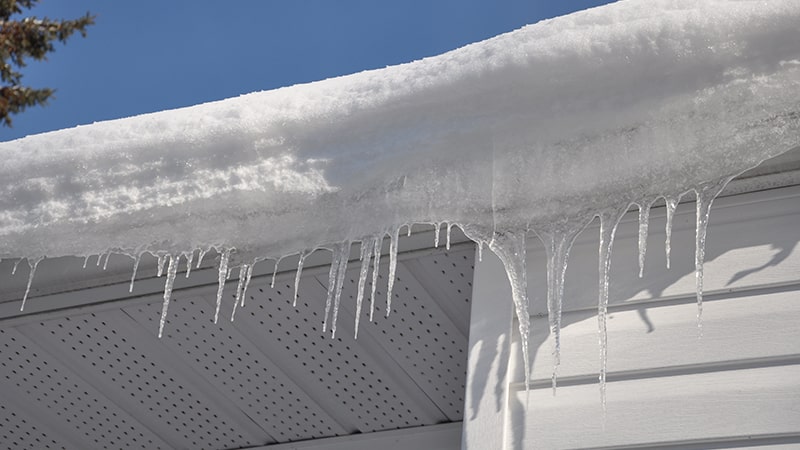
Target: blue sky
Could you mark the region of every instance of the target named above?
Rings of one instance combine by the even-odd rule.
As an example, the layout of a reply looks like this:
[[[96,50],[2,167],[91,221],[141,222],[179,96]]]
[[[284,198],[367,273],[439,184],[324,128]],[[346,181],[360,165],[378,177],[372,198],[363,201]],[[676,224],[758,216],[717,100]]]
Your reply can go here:
[[[14,128],[0,127],[0,141],[93,122],[180,107],[407,62],[441,53],[546,19],[603,4],[609,0],[284,0],[242,0],[234,2],[187,0],[148,0],[126,1],[92,0],[42,0],[33,13],[40,17],[75,18],[89,11],[97,17],[85,40],[78,35],[49,55],[47,62],[32,62],[24,70],[23,82],[29,86],[56,88],[56,95],[47,107],[35,107],[13,117]]]

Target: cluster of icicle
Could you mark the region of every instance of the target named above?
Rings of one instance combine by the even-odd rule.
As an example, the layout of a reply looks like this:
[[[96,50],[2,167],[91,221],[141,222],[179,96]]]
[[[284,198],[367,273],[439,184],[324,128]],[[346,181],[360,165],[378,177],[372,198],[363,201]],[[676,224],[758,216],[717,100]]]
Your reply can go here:
[[[643,275],[650,210],[658,198],[663,198],[666,208],[666,268],[670,266],[670,239],[674,212],[681,197],[693,191],[696,196],[696,241],[695,262],[698,329],[702,332],[703,267],[707,227],[711,203],[733,177],[727,177],[699,185],[683,193],[645,198],[587,215],[520,230],[494,230],[490,238],[467,233],[478,245],[479,260],[485,244],[503,261],[510,284],[518,321],[525,372],[525,386],[529,389],[530,368],[528,342],[530,333],[530,321],[526,275],[526,261],[527,235],[534,234],[543,242],[547,256],[547,304],[550,331],[553,337],[553,360],[552,386],[555,393],[560,359],[560,337],[562,306],[569,252],[577,236],[598,216],[600,222],[598,278],[598,324],[600,359],[599,382],[603,409],[606,401],[607,343],[607,308],[609,300],[609,273],[614,236],[620,219],[633,205],[639,208],[638,250],[639,276]],[[363,301],[371,267],[370,322],[373,316],[383,240],[389,236],[389,270],[385,309],[387,318],[390,313],[400,231],[404,226],[411,234],[411,224],[404,224],[360,240],[360,267],[355,318],[355,335],[357,339]],[[323,325],[323,333],[329,329],[335,338],[340,301],[352,245],[355,241],[345,241],[300,253],[296,271],[293,306],[297,304],[299,282],[306,257],[316,249],[328,250],[332,253]],[[230,264],[234,248],[212,248],[198,249],[196,268],[200,267],[205,255],[212,249],[219,253],[218,284],[214,322],[218,322],[225,284],[235,268],[239,269],[238,282],[230,320],[234,320],[237,307],[243,307],[255,264],[268,259],[275,261],[271,284],[273,288],[281,257],[256,259],[236,266]],[[181,259],[185,259],[187,279],[193,266],[195,250],[177,254],[157,253],[157,276],[166,275],[158,337],[162,337],[174,284]],[[22,302],[21,311],[25,305],[37,267],[42,258],[27,261],[30,268],[27,286]],[[132,292],[142,253],[134,258],[129,290]],[[111,251],[97,257],[97,265],[106,268]],[[450,248],[451,229],[456,223],[446,222],[446,249]],[[435,247],[439,246],[441,223],[435,223]],[[16,272],[21,259],[13,265],[12,274]],[[87,266],[88,255],[82,266]]]
[[[607,340],[607,311],[609,300],[609,276],[612,248],[617,227],[624,214],[633,206],[638,207],[639,215],[638,250],[639,277],[643,277],[650,209],[659,198],[663,198],[666,209],[666,268],[670,268],[671,233],[674,213],[681,197],[694,192],[696,199],[696,223],[695,266],[698,334],[702,335],[703,268],[707,228],[711,204],[733,177],[729,176],[714,181],[700,184],[682,193],[644,198],[620,204],[595,213],[521,230],[511,230],[495,231],[493,239],[487,244],[503,262],[511,286],[518,319],[525,376],[525,386],[528,391],[530,382],[530,369],[528,342],[530,333],[526,273],[526,237],[530,234],[537,235],[545,247],[547,258],[547,304],[550,332],[553,337],[553,359],[552,386],[554,394],[557,386],[557,371],[560,364],[560,333],[565,277],[570,249],[577,236],[598,216],[600,222],[598,262],[598,334],[600,357],[599,382],[602,407],[606,409]]]

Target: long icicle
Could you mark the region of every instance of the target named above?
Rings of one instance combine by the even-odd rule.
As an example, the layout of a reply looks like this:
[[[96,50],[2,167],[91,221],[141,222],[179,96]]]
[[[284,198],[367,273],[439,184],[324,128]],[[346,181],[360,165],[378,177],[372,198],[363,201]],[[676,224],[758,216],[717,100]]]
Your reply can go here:
[[[434,224],[434,234],[435,232],[434,239],[434,247],[437,248],[439,247],[440,237],[440,229],[441,223],[437,222],[435,223]]]
[[[140,253],[135,257],[129,288],[129,292],[133,293],[134,284],[136,276],[140,262],[142,254]]]
[[[371,259],[373,252],[374,240],[367,238],[365,238],[361,243],[360,253],[361,265],[359,276],[357,298],[356,303],[355,324],[354,339],[357,339],[360,321],[362,306],[367,276],[368,276]]]
[[[214,319],[215,325],[218,321],[218,318],[221,306],[222,297],[228,269],[228,264],[230,257],[231,249],[223,249],[220,258],[220,262],[218,272],[218,289],[216,299],[216,305]]]
[[[567,220],[540,231],[536,231],[545,246],[547,257],[547,302],[550,331],[554,338],[552,351],[553,359],[553,370],[551,379],[553,392],[555,396],[557,384],[557,373],[561,359],[560,355],[561,347],[560,335],[561,329],[565,276],[570,250],[576,238],[591,220]]]
[[[670,267],[671,241],[672,228],[673,224],[674,214],[681,197],[681,194],[676,197],[665,197],[666,211],[666,226],[665,230],[666,234],[665,244],[666,264],[668,270]]]
[[[28,264],[30,268],[29,276],[28,278],[26,290],[23,297],[21,305],[20,311],[24,311],[25,304],[29,295],[33,279],[37,268],[39,264],[43,258],[39,257],[32,261],[28,259]]]
[[[638,242],[638,250],[639,278],[643,278],[643,274],[647,244],[648,231],[649,227],[649,218],[651,206],[654,202],[654,199],[647,199],[645,200],[641,200],[637,205],[639,209],[639,219]]]
[[[703,184],[696,189],[696,240],[695,263],[696,290],[697,306],[697,323],[699,335],[702,336],[703,289],[705,250],[707,228],[709,220],[710,210],[713,201],[725,187],[733,177],[728,177],[714,182]]]
[[[339,251],[340,244],[335,244],[331,250],[332,254],[332,260],[329,268],[328,281],[325,309],[323,321],[323,327],[322,329],[323,333],[327,331],[328,321],[329,316],[334,294],[337,275],[337,270],[339,265],[340,249]]]
[[[351,244],[349,241],[343,243],[341,250],[341,255],[339,259],[339,266],[337,269],[337,274],[334,300],[332,316],[331,331],[332,338],[335,338],[336,333],[340,301],[345,279]]]
[[[376,290],[379,274],[379,269],[382,245],[384,237],[384,234],[378,234],[373,239],[373,265],[372,280],[370,300],[370,308],[369,321],[373,322],[373,314],[375,310],[375,305]]]
[[[300,252],[299,257],[298,264],[295,278],[294,291],[293,303],[293,307],[296,307],[297,303],[298,295],[298,291],[302,273],[304,263],[306,256],[309,254],[305,252]]]
[[[598,311],[598,328],[600,352],[600,370],[599,377],[601,401],[604,417],[606,409],[606,382],[608,347],[607,322],[607,310],[609,299],[609,274],[611,262],[611,254],[616,230],[620,220],[629,207],[626,203],[626,206],[609,209],[599,214],[600,222],[599,265],[599,288]]]
[[[501,260],[505,268],[512,290],[512,296],[518,320],[523,359],[525,386],[527,392],[530,388],[530,362],[528,349],[530,332],[530,319],[527,289],[526,244],[526,234],[524,230],[517,231],[495,232],[493,238],[489,243],[489,247]]]
[[[389,258],[390,256],[388,279],[387,293],[386,318],[391,314],[391,306],[397,263],[397,259],[399,235],[399,228],[396,228],[390,232],[390,239]]]
[[[178,260],[178,256],[169,255],[169,262],[167,270],[167,275],[165,283],[164,294],[161,315],[159,323],[159,328],[158,337],[161,338],[165,324],[169,305],[175,279],[177,274]]]

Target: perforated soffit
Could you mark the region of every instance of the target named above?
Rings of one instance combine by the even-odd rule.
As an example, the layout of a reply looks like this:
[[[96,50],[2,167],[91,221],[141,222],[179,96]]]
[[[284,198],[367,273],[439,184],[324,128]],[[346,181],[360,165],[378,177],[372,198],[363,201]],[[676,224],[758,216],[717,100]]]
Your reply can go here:
[[[253,278],[244,309],[237,311],[235,322],[229,322],[236,281],[227,282],[220,323],[213,324],[216,285],[208,284],[175,290],[163,339],[156,338],[161,302],[159,293],[119,300],[86,297],[79,306],[0,321],[0,448],[72,448],[79,449],[102,448],[237,448],[449,422],[462,420],[474,246],[460,243],[449,250],[402,253],[396,275],[391,316],[384,318],[388,260],[382,259],[373,322],[369,321],[368,300],[363,308],[358,339],[354,339],[355,301],[360,263],[350,261],[335,340],[321,331],[326,294],[327,267],[306,269],[300,282],[298,306],[292,307],[295,272],[278,273],[274,289],[269,286],[271,275]],[[38,301],[75,303],[75,295],[98,295],[104,288],[43,297]]]

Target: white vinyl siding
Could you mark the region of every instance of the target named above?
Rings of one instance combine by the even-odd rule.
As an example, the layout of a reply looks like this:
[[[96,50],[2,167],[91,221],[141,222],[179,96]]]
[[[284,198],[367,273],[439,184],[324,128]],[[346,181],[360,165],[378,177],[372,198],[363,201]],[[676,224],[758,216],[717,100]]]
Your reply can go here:
[[[598,383],[599,360],[597,310],[597,226],[586,229],[573,247],[567,272],[558,391],[554,397],[551,390],[552,344],[547,322],[544,251],[536,238],[530,239],[528,277],[533,319],[530,341],[533,389],[526,394],[515,320],[505,322],[512,337],[509,372],[504,379],[500,361],[492,360],[493,374],[469,374],[466,418],[481,405],[504,405],[492,414],[498,423],[491,431],[475,421],[465,423],[465,446],[469,448],[728,448],[800,446],[800,196],[800,187],[790,187],[717,199],[712,210],[706,251],[705,290],[702,335],[697,327],[694,264],[694,204],[691,196],[679,207],[672,236],[672,268],[665,268],[663,207],[652,211],[644,278],[638,278],[636,211],[622,219],[613,248],[609,316],[607,410],[604,421]],[[489,309],[503,309],[504,298],[498,298],[508,282],[493,255],[476,266],[476,287],[473,297],[473,316]],[[475,346],[485,345],[477,335],[471,337],[470,371],[479,361]],[[490,378],[482,397],[469,391]],[[503,338],[483,339],[502,344]]]

